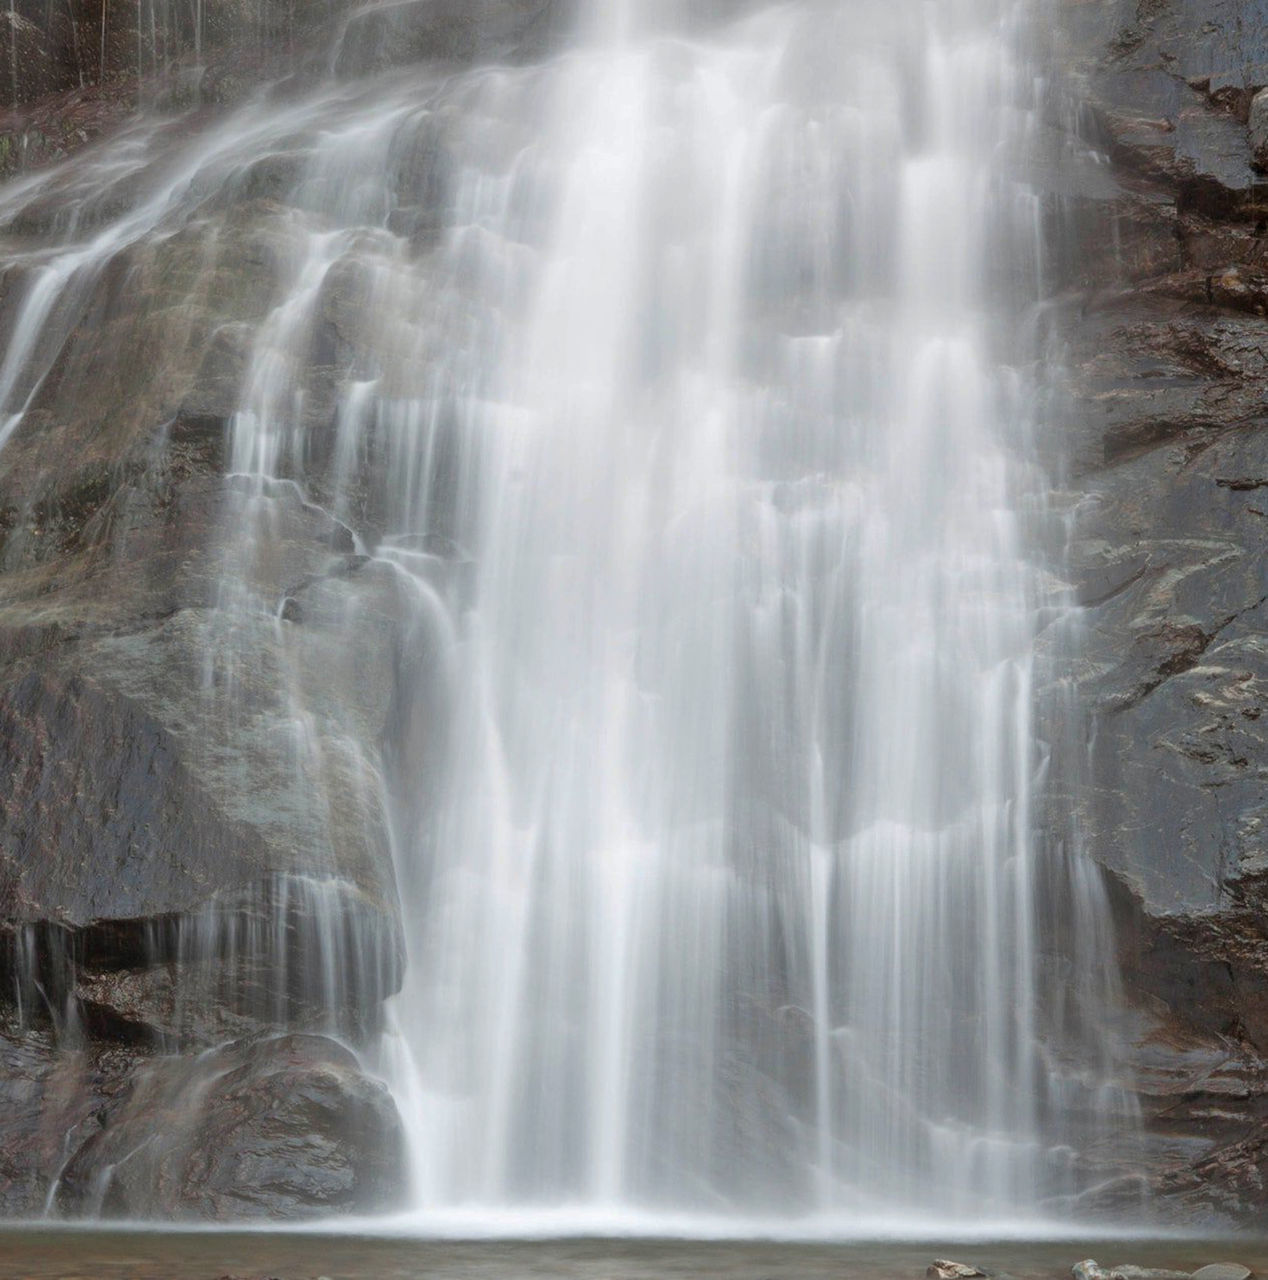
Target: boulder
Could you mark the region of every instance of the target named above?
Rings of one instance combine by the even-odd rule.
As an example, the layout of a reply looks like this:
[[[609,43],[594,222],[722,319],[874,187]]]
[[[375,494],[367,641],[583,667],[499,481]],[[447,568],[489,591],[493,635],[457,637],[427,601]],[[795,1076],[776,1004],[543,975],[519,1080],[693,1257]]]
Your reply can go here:
[[[406,1177],[403,1137],[395,1107],[385,1087],[364,1074],[351,1053],[322,1036],[294,1035],[273,1039],[237,1042],[197,1057],[159,1057],[139,1069],[129,1089],[100,1114],[97,1128],[70,1158],[56,1186],[56,1204],[62,1214],[226,1220],[300,1218],[380,1209],[402,1198]]]

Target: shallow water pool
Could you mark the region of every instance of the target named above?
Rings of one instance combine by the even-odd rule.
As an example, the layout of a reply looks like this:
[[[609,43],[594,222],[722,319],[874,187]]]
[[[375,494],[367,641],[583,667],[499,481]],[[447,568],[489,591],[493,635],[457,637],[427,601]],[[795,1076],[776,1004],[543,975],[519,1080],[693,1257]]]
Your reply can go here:
[[[36,1227],[0,1229],[0,1278],[15,1280],[215,1280],[228,1276],[250,1280],[317,1280],[557,1280],[692,1280],[696,1277],[726,1277],[730,1280],[920,1280],[932,1258],[951,1258],[1023,1280],[1056,1280],[1068,1277],[1073,1262],[1092,1256],[1105,1265],[1123,1263],[1187,1270],[1216,1261],[1237,1261],[1268,1277],[1268,1240],[1116,1239],[1033,1242],[929,1243],[880,1242],[833,1244],[605,1239],[470,1242],[290,1232],[141,1231]]]

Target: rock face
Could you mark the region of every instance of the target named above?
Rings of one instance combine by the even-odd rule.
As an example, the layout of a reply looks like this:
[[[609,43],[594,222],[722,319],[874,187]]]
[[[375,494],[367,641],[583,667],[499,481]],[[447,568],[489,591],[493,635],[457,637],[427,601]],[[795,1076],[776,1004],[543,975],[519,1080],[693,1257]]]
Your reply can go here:
[[[127,1096],[96,1113],[97,1128],[63,1168],[56,1190],[57,1205],[66,1213],[109,1216],[212,1219],[300,1218],[340,1212],[367,1212],[395,1204],[401,1194],[402,1141],[394,1106],[384,1087],[363,1077],[354,1056],[325,1038],[293,1034],[286,1037],[233,1044],[194,1059],[164,1057],[142,1069]]]
[[[96,1117],[107,1103],[123,1091],[135,1060],[131,1049],[105,1040],[89,1048],[67,1049],[60,1047],[50,1029],[22,1027],[10,1008],[5,1010],[0,1021],[0,1107],[4,1116],[0,1155],[0,1212],[6,1217],[32,1217],[44,1212],[55,1179],[70,1153],[100,1125]]]
[[[521,58],[544,49],[571,7],[562,0],[395,0],[391,3],[360,7],[349,15],[338,35],[333,65],[338,76],[360,76],[394,66],[416,62],[423,58],[464,63],[478,59],[491,62]]]
[[[345,7],[330,0],[316,0],[299,6],[291,0],[207,0],[196,9],[160,0],[140,11],[134,6],[103,6],[90,0],[73,0],[55,7],[32,0],[16,0],[0,18],[0,63],[6,71],[1,102],[11,107],[70,90],[146,76],[194,55],[205,56],[233,47],[239,60],[253,46],[290,46],[298,38],[339,13]]]
[[[452,162],[433,119],[453,117],[460,104],[429,101],[384,160],[382,210],[353,211],[311,294],[296,279],[326,246],[340,175],[312,169],[313,121],[304,94],[363,93],[355,78],[411,63],[411,85],[442,86],[457,62],[537,57],[565,6],[555,0],[295,5],[207,0],[195,31],[190,12],[158,4],[140,43],[123,10],[16,5],[4,30],[23,54],[7,123],[0,120],[0,174],[32,166],[104,135],[98,148],[0,191],[0,344],[0,838],[0,1215],[105,1214],[207,1218],[298,1217],[390,1207],[405,1191],[401,1121],[371,1062],[385,1000],[401,986],[403,951],[386,784],[395,758],[426,759],[437,730],[417,669],[431,660],[418,597],[387,559],[371,559],[398,483],[390,445],[368,432],[352,465],[337,420],[350,386],[380,373],[374,271],[385,260],[416,271],[419,297]],[[276,467],[241,455],[270,389],[285,385],[274,416],[287,435]],[[434,561],[439,589],[461,589],[465,560],[440,529],[401,551]],[[270,112],[233,111],[247,93],[280,76]],[[402,394],[416,364],[404,348],[394,389]],[[280,358],[291,362],[285,383],[259,372]],[[423,324],[391,336],[399,347]]]
[[[0,281],[5,350],[27,353],[25,373],[0,391],[0,873],[0,1214],[101,1212],[218,1217],[291,1216],[389,1205],[406,1183],[399,1122],[389,1095],[347,1048],[372,1045],[383,1001],[400,986],[401,932],[385,805],[383,748],[395,716],[396,667],[411,621],[393,572],[361,554],[357,534],[313,499],[330,446],[332,365],[350,356],[333,337],[311,372],[312,491],[284,481],[265,486],[230,475],[229,421],[241,402],[253,335],[270,314],[296,243],[297,212],[272,198],[295,178],[294,161],[245,169],[160,230],[167,195],[134,166],[113,186],[92,163],[53,172],[17,199],[0,198],[7,240]],[[40,253],[65,238],[114,227],[135,215],[134,232],[112,233],[69,280],[48,323],[30,325]],[[12,16],[23,38],[45,38],[40,57],[24,60],[20,99],[65,88],[58,32],[28,30],[21,5]],[[355,305],[332,284],[325,301],[333,325]],[[144,146],[163,145],[161,117],[134,125]],[[249,22],[216,37],[246,50],[258,33]],[[139,1136],[158,1106],[166,1118],[162,1145]],[[173,128],[216,129],[205,111],[171,122]],[[313,5],[312,22],[335,19],[336,10]]]
[[[64,1079],[68,1054],[93,1075],[106,1048],[121,1106],[146,1107],[146,1081],[176,1078],[189,1054],[232,1038],[255,1074],[233,1095],[207,1091],[182,1120],[193,1136],[246,1108],[246,1129],[216,1133],[216,1148],[238,1165],[181,1164],[172,1187],[143,1192],[140,1162],[112,1193],[128,1212],[275,1214],[367,1206],[402,1169],[391,1101],[344,1056],[335,1067],[318,1062],[264,1075],[266,1037],[300,1026],[364,1042],[401,975],[400,927],[384,800],[380,739],[390,718],[394,662],[405,622],[392,575],[355,554],[352,532],[289,485],[260,496],[225,475],[224,416],[212,424],[198,349],[175,342],[129,395],[106,365],[88,373],[88,350],[99,340],[138,352],[163,314],[140,272],[135,293],[117,291],[110,321],[81,323],[44,385],[48,399],[17,427],[0,461],[0,765],[8,782],[0,806],[0,968],[17,1017],[13,1052],[30,1066],[34,1099],[44,1081]],[[313,1105],[286,1120],[296,1130],[311,1121],[332,1152],[295,1151],[305,1185],[246,1181],[231,1193],[232,1168],[264,1177],[273,1138],[251,1129],[272,1094],[293,1084]],[[225,534],[261,503],[268,512],[251,581],[258,607],[231,612],[216,606],[224,575]],[[58,1166],[17,1124],[0,1123],[0,1150],[12,1164],[14,1212],[39,1212]],[[79,1118],[65,1134],[84,1181],[55,1200],[65,1213],[95,1210]],[[222,303],[239,317],[252,313],[236,290]],[[181,397],[198,402],[184,417]]]
[[[1111,161],[1086,165],[1053,202],[1054,231],[1068,238],[1060,303],[1072,388],[1069,499],[1075,527],[1071,569],[1088,612],[1078,679],[1089,711],[1087,784],[1076,801],[1090,851],[1113,877],[1127,986],[1144,1013],[1131,1032],[1155,1192],[1170,1198],[1160,1213],[1240,1216],[1263,1208],[1268,1170],[1268,754],[1262,723],[1268,707],[1268,354],[1268,188],[1263,185],[1264,84],[1268,84],[1268,6],[1241,0],[1101,0],[1063,5],[1056,60],[1068,70],[1066,109],[1053,114],[1088,149]]]

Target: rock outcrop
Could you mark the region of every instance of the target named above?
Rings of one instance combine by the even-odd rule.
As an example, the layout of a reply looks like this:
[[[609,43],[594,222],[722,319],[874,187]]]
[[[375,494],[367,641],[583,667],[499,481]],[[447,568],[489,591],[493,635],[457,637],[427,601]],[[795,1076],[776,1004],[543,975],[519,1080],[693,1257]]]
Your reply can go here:
[[[280,283],[302,243],[304,216],[289,197],[303,173],[303,146],[237,166],[229,136],[226,168],[191,193],[150,180],[189,137],[216,145],[216,112],[174,101],[161,113],[126,123],[108,160],[54,170],[0,204],[7,241],[0,279],[8,360],[0,380],[0,856],[0,1214],[101,1212],[216,1217],[290,1216],[388,1205],[405,1187],[401,1133],[391,1097],[344,1045],[372,1045],[383,1001],[400,986],[403,947],[385,804],[384,749],[401,717],[395,678],[413,616],[390,567],[367,560],[356,532],[327,509],[334,385],[357,353],[336,332],[365,299],[336,271],[324,293],[307,380],[308,484],[234,477],[229,447],[257,333],[280,301]],[[105,129],[134,108],[137,82],[106,68],[105,85],[22,82],[18,100],[61,89],[27,111],[98,109]],[[268,6],[252,6],[253,19],[207,42],[213,79],[237,57],[238,75],[261,78],[250,51]],[[57,244],[84,245],[48,311],[38,309],[43,253]],[[312,5],[313,38],[301,55],[319,65],[341,12]],[[36,78],[66,56],[52,29],[23,74]],[[165,1117],[162,1135],[141,1134],[158,1107]]]
[[[1268,71],[1268,9],[1256,0],[1095,0],[1063,5],[1055,61],[1069,73],[1053,121],[1064,126],[1071,179],[1052,204],[1054,234],[1066,237],[1059,307],[1071,382],[1068,490],[1075,528],[1071,568],[1087,613],[1077,678],[1089,710],[1087,786],[1078,799],[1088,849],[1112,876],[1127,987],[1143,1012],[1129,1035],[1149,1141],[1149,1177],[1164,1217],[1242,1216],[1261,1210],[1268,1195],[1268,750],[1263,726],[1268,701],[1268,197],[1260,139]]]
[[[459,109],[438,95],[457,64],[538,57],[564,6],[555,0],[296,5],[207,0],[196,31],[188,13],[159,5],[139,44],[127,13],[17,6],[4,29],[23,58],[0,129],[0,174],[32,168],[80,147],[83,154],[1,191],[0,360],[0,777],[0,1213],[251,1218],[362,1211],[392,1205],[406,1187],[403,1141],[393,1101],[368,1066],[385,1000],[401,986],[403,950],[386,781],[406,739],[411,759],[426,758],[438,718],[417,706],[429,650],[417,594],[386,559],[371,559],[399,483],[388,439],[340,437],[339,413],[355,380],[383,375],[381,353],[414,338],[421,325],[379,334],[374,288],[387,262],[426,297],[425,264],[444,214],[450,157],[438,121]],[[363,92],[356,78],[397,69],[427,90],[386,153],[374,209],[349,208],[346,229],[332,242],[328,210],[342,200],[341,170],[314,168],[310,94]],[[439,529],[402,552],[432,559],[439,578],[460,590],[464,560]],[[266,415],[285,437],[276,464],[252,456],[251,423]],[[297,289],[297,274],[333,245],[311,294]],[[396,357],[398,395],[419,364],[406,346]],[[241,109],[243,98],[271,81],[272,110]],[[260,372],[282,360],[285,380]]]
[[[62,1212],[132,1218],[238,1220],[379,1211],[400,1201],[403,1144],[394,1106],[383,1085],[364,1078],[353,1055],[321,1036],[294,1035],[231,1045],[194,1058],[163,1057],[141,1069],[126,1095],[94,1113],[95,1128],[62,1169],[54,1191]]]

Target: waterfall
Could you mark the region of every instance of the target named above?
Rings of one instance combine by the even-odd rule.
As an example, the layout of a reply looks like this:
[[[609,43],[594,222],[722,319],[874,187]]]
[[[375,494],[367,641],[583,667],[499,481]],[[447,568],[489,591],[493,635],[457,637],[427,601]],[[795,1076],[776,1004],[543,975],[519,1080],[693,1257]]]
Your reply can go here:
[[[1036,311],[1044,286],[1040,207],[1022,178],[1041,92],[1025,56],[1025,10],[1008,0],[790,0],[782,4],[606,0],[585,6],[565,47],[542,61],[380,73],[255,100],[187,142],[162,123],[139,123],[74,177],[24,178],[0,202],[6,227],[55,201],[52,240],[19,259],[0,380],[0,446],[14,437],[110,264],[187,241],[207,265],[190,292],[215,296],[222,243],[266,256],[275,278],[256,298],[227,430],[228,500],[213,547],[215,595],[190,637],[217,721],[254,724],[265,683],[287,707],[286,732],[268,737],[309,851],[251,907],[316,920],[314,942],[278,941],[313,1003],[371,1002],[395,984],[396,963],[337,850],[356,822],[337,797],[385,806],[404,926],[405,983],[356,1046],[390,1081],[410,1135],[414,1204],[426,1215],[492,1223],[525,1212],[560,1222],[823,1222],[843,1231],[878,1222],[993,1220],[1067,1209],[1089,1180],[1075,1149],[1122,1122],[1125,1104],[1095,1051],[1063,1042],[1062,991],[1112,980],[1111,941],[1094,879],[1043,823],[1048,729],[1036,724],[1061,645],[1035,643],[1070,610],[1037,442],[1045,430]],[[320,506],[339,571],[287,578],[278,565],[293,523]],[[348,722],[322,686],[336,666],[344,682],[393,681],[387,727]],[[166,946],[189,969],[239,950],[240,926],[214,912]],[[358,669],[360,647],[391,609],[407,619],[390,661]],[[306,647],[296,622],[317,606],[341,646]],[[1062,970],[1042,922],[1058,898],[1069,905]],[[379,585],[369,606],[340,587],[355,570]],[[236,319],[205,332],[208,350],[239,335]],[[242,242],[235,200],[265,229]],[[251,965],[276,932],[256,921]]]
[[[1072,1189],[1067,1152],[1056,1142],[1037,1014],[1035,640],[1040,608],[1056,604],[1036,540],[1045,480],[1033,461],[1036,391],[1015,335],[1042,276],[1035,203],[1015,174],[1033,100],[1009,4],[799,4],[759,11],[720,28],[685,31],[662,6],[603,5],[572,52],[540,70],[492,73],[478,86],[443,252],[450,279],[463,282],[456,348],[428,399],[378,405],[377,431],[412,445],[399,521],[412,539],[441,537],[470,563],[469,588],[436,624],[425,717],[444,704],[444,740],[425,769],[402,759],[397,839],[411,962],[395,1015],[405,1050],[420,1204],[430,1208],[582,1207],[590,1210],[845,1215],[1016,1213]]]

